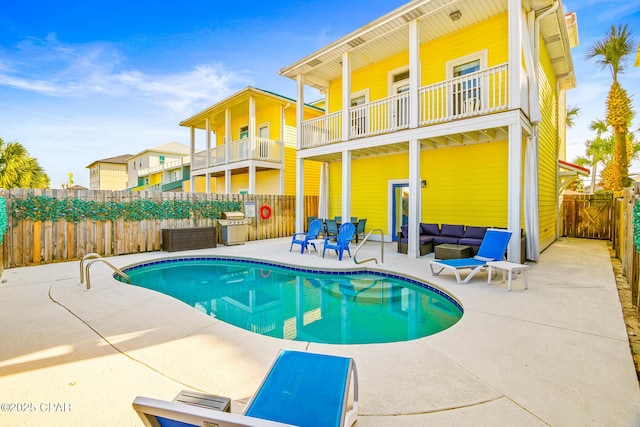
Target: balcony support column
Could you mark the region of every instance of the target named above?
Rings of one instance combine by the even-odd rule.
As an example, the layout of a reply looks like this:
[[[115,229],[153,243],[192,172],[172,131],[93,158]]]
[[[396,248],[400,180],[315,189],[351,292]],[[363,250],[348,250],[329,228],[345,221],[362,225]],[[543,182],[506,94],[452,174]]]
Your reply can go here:
[[[509,78],[509,110],[518,109],[521,105],[521,92],[522,68],[521,59],[523,54],[522,41],[522,30],[523,26],[522,11],[522,0],[508,0],[508,26]]]
[[[509,125],[508,154],[508,210],[507,227],[512,233],[507,252],[507,260],[518,263],[520,262],[520,241],[521,219],[521,203],[523,195],[522,184],[522,163],[523,131],[521,119],[518,119],[516,123]]]
[[[226,169],[225,172],[225,194],[227,195],[231,194],[231,181],[232,177],[231,172],[229,169]]]
[[[421,195],[422,191],[421,187],[420,168],[420,143],[418,139],[413,139],[409,141],[409,196],[408,216],[409,220],[408,227],[408,247],[407,256],[410,258],[418,258],[420,253],[419,248],[419,232],[418,228],[421,221]]]
[[[299,151],[302,146],[302,123],[304,119],[304,78],[302,74],[298,74],[296,79],[297,85],[296,123],[296,144],[297,148],[296,153],[296,196],[295,219],[295,232],[304,232],[304,159],[299,157]],[[284,163],[284,156],[282,160]]]
[[[344,222],[348,221],[351,215],[350,207],[351,205],[351,182],[352,154],[350,150],[346,150],[342,152],[342,196],[341,215],[344,220],[342,221]]]
[[[224,162],[225,164],[229,162],[230,155],[229,151],[230,147],[230,144],[232,140],[231,133],[231,111],[227,108],[225,111],[225,155]],[[229,192],[225,193],[229,195]]]
[[[208,116],[206,119],[206,155],[205,157],[206,167],[209,168],[211,164],[211,135],[210,120]],[[206,180],[205,185],[205,193],[211,193],[210,178],[210,174],[206,172],[205,177]]]
[[[410,128],[417,128],[419,121],[419,97],[418,92],[420,85],[421,76],[420,63],[420,54],[419,29],[417,20],[414,20],[409,23],[409,81],[410,85],[409,102],[409,124]]]
[[[344,52],[342,55],[342,141],[348,141],[350,136],[350,131],[351,123],[349,110],[351,106],[351,77],[350,52]]]
[[[193,193],[195,192],[195,181],[194,172],[195,150],[195,127],[191,125],[190,130],[190,163],[191,167],[190,180],[190,192]]]

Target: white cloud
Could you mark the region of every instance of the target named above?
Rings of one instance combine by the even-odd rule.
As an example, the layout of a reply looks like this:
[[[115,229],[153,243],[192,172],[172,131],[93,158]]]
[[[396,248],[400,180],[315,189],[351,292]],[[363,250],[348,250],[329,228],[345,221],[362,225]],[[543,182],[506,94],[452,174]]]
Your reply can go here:
[[[240,73],[227,69],[221,64],[206,64],[196,66],[190,69],[162,74],[153,74],[128,68],[126,59],[116,48],[107,43],[96,42],[76,45],[65,44],[57,40],[55,34],[51,34],[45,39],[28,39],[21,42],[13,49],[0,48],[0,86],[8,87],[56,97],[86,97],[98,94],[113,97],[135,97],[183,114],[192,113],[195,107],[225,97],[248,83],[247,73]]]

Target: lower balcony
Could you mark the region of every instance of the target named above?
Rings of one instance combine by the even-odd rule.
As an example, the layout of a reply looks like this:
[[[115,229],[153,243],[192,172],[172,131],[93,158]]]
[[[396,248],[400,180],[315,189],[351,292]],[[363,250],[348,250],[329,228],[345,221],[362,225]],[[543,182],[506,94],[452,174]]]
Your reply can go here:
[[[427,126],[507,110],[509,101],[508,90],[508,65],[498,66],[418,88],[418,126]],[[348,115],[350,123],[347,135],[343,135],[343,115],[340,111],[302,122],[302,149],[311,148],[344,141],[363,138],[400,131],[409,128],[411,115],[409,91],[349,108]],[[527,101],[528,85],[524,83],[521,92]]]
[[[241,162],[254,160],[279,164],[283,161],[283,142],[259,137],[254,138],[245,138],[232,142],[227,145],[216,146],[208,150],[209,158],[207,162],[207,150],[196,152],[192,166],[192,170],[196,170],[231,164]]]

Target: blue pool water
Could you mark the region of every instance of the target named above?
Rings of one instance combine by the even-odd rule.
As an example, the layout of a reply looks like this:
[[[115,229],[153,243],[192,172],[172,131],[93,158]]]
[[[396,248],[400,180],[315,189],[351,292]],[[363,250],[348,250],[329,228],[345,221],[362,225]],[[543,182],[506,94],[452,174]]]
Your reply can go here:
[[[165,258],[124,268],[132,284],[154,290],[174,297],[209,315],[241,328],[264,335],[292,340],[339,344],[384,343],[410,340],[434,334],[450,327],[462,317],[463,311],[459,303],[445,292],[418,281],[382,272],[342,272],[306,269],[253,260],[216,257]]]

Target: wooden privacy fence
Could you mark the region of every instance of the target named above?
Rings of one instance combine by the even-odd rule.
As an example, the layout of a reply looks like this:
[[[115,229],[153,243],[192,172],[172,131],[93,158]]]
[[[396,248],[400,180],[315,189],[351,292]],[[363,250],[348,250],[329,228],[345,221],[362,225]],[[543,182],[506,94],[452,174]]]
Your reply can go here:
[[[104,256],[128,254],[161,250],[161,229],[167,228],[209,227],[216,226],[219,213],[226,210],[240,210],[247,213],[255,212],[247,228],[247,241],[291,236],[295,230],[295,196],[186,193],[168,192],[164,193],[144,191],[138,192],[77,190],[61,190],[12,189],[0,191],[7,203],[7,230],[3,240],[1,259],[5,268],[9,268],[44,263],[79,259],[88,253],[96,252]],[[318,196],[305,196],[304,203],[305,220],[310,215],[317,216]],[[259,209],[266,204],[271,210],[270,218],[262,220]],[[218,227],[218,241],[220,241],[220,227]]]
[[[610,194],[581,194],[577,195],[564,195],[562,203],[562,236],[594,239],[611,240],[613,236],[613,228],[615,224],[614,207],[614,197]]]

